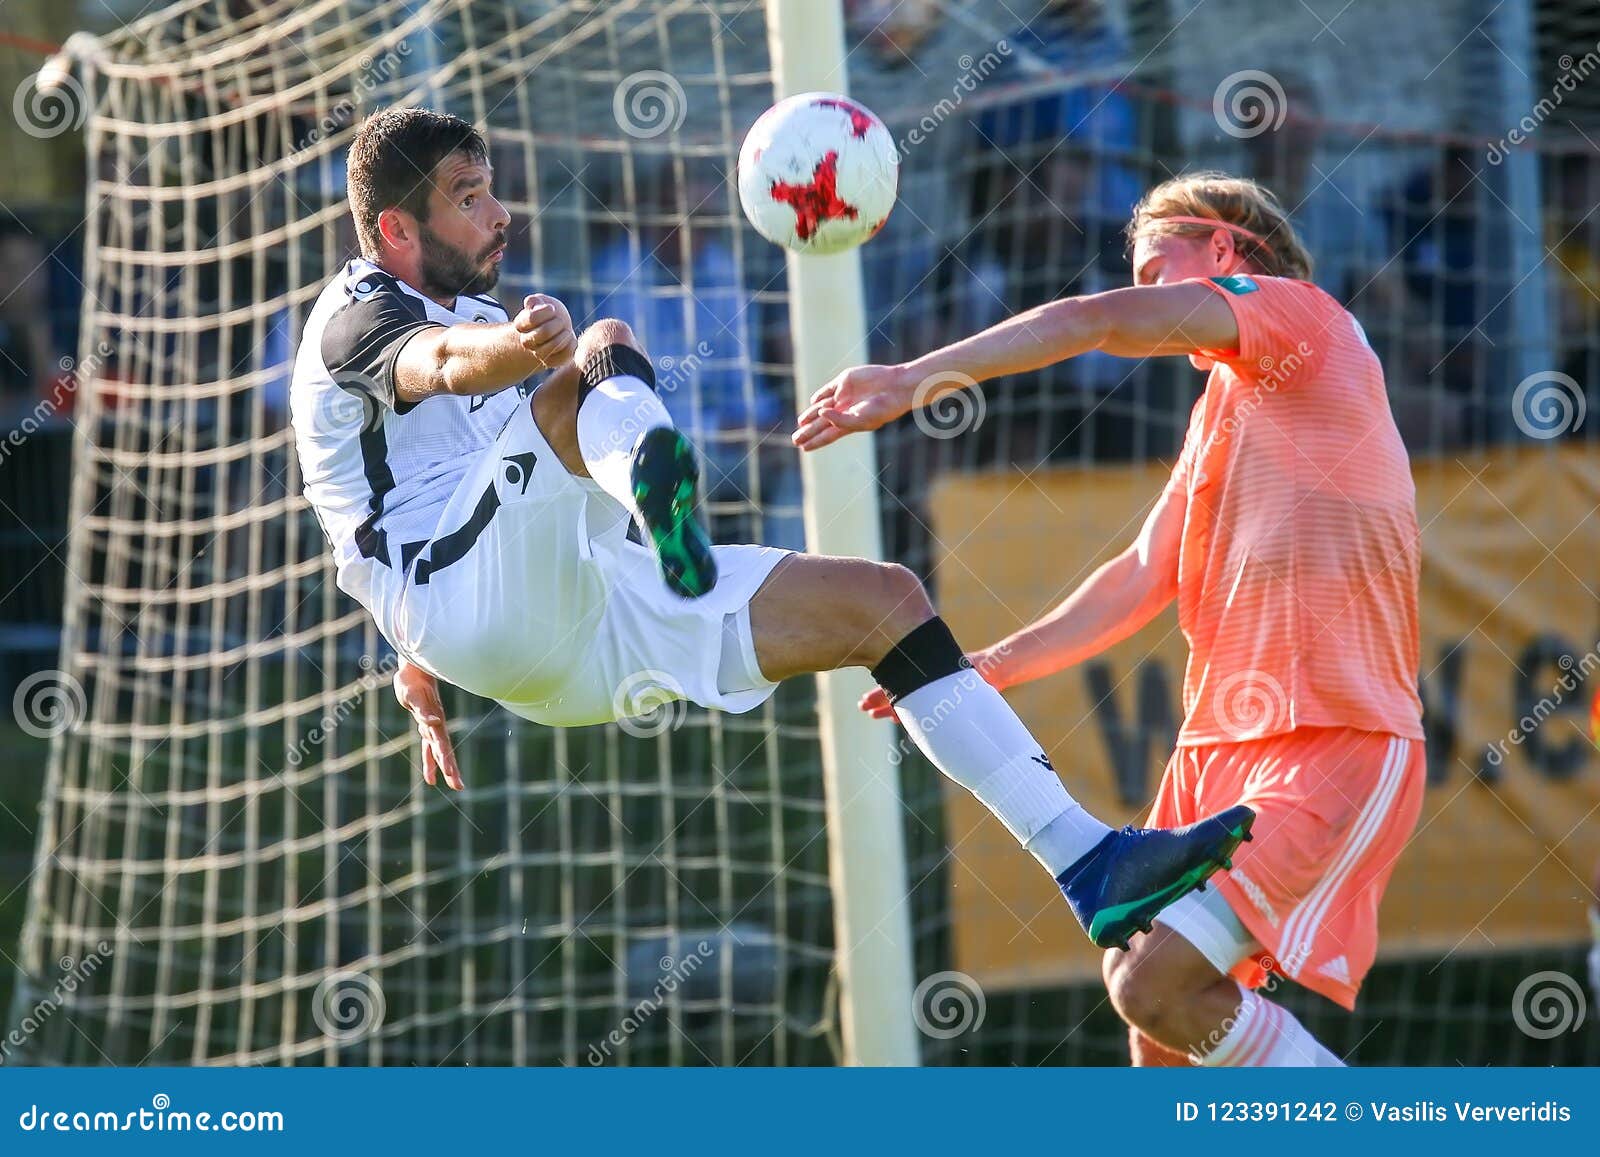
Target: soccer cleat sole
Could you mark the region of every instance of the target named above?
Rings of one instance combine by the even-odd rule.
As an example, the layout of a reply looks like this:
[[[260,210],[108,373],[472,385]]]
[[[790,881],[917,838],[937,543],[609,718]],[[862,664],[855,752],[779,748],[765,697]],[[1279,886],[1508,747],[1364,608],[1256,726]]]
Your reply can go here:
[[[650,541],[664,582],[673,592],[688,600],[708,594],[717,582],[717,568],[709,537],[699,522],[696,510],[699,472],[692,445],[674,428],[663,427],[648,431],[642,436],[634,461],[632,478],[634,499]]]
[[[1217,871],[1231,868],[1233,854],[1241,844],[1252,840],[1251,829],[1255,819],[1254,813],[1246,810],[1245,815],[1229,825],[1227,835],[1204,863],[1195,866],[1170,885],[1146,896],[1096,912],[1087,930],[1092,942],[1099,947],[1129,951],[1131,933],[1135,931],[1149,933],[1154,914],[1182,897],[1203,887],[1207,879]]]

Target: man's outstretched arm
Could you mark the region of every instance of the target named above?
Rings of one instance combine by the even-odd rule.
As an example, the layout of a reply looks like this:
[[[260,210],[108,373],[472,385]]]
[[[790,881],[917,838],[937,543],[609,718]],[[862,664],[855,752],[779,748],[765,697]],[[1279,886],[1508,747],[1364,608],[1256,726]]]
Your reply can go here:
[[[907,363],[891,366],[862,366],[845,371],[817,390],[800,416],[793,442],[803,450],[816,450],[852,432],[871,430],[976,382],[1031,371],[1095,350],[1127,358],[1237,349],[1240,334],[1232,311],[1221,296],[1201,282],[1188,281],[1165,285],[1136,286],[1083,297],[1067,298],[1026,311],[968,338]]]
[[[1177,592],[1178,557],[1186,508],[1185,490],[1169,485],[1147,518],[1137,540],[1117,556],[1098,568],[1054,609],[991,647],[968,656],[985,681],[1000,689],[1042,678],[1087,660],[1142,628],[1173,600]],[[860,708],[877,718],[891,718],[893,710],[881,688],[876,688],[861,699]]]

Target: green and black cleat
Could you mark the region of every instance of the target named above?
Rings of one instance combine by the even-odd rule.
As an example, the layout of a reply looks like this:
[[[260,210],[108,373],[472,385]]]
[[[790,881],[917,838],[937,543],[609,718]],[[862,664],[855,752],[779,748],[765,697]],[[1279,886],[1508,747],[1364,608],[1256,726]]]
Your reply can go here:
[[[1203,889],[1209,875],[1232,867],[1232,855],[1243,842],[1250,841],[1255,812],[1241,804],[1187,826],[1174,829],[1139,829],[1128,827],[1109,833],[1097,846],[1057,877],[1057,882],[1091,940],[1099,947],[1127,949],[1134,932],[1149,933],[1158,912],[1184,895]]]
[[[663,579],[671,591],[686,599],[699,598],[712,590],[717,582],[717,568],[709,537],[700,523],[696,511],[699,471],[693,446],[673,427],[656,427],[642,435],[634,455],[631,471],[633,496],[644,528],[648,535]]]

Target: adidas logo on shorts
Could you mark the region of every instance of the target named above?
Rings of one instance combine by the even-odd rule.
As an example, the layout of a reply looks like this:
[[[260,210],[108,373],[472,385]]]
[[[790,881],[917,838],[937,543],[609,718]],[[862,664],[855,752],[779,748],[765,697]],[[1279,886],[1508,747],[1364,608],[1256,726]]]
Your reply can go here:
[[[1341,954],[1326,962],[1317,969],[1318,973],[1345,985],[1350,984],[1350,977],[1348,963],[1345,956]]]

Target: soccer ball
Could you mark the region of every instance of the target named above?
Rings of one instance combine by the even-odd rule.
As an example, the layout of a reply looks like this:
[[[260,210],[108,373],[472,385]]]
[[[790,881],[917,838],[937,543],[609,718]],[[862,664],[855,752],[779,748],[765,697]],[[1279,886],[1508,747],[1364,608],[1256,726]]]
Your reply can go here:
[[[881,229],[897,198],[898,156],[892,137],[881,120],[863,106],[840,95],[819,92],[792,96],[771,107],[753,124],[741,147],[738,165],[738,191],[744,212],[757,231],[768,240],[799,253],[834,254],[861,244]]]

